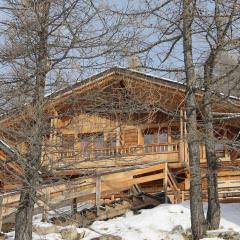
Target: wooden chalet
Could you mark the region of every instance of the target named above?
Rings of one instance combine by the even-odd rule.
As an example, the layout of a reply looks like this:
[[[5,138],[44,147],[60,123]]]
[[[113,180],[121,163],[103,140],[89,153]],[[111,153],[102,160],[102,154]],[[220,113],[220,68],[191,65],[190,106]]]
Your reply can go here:
[[[135,179],[133,184],[139,183],[146,191],[151,192],[161,191],[165,184],[156,177],[160,172],[159,164],[163,164],[171,174],[172,182],[171,186],[187,194],[189,188],[188,169],[189,164],[187,138],[186,117],[184,102],[186,91],[185,85],[171,80],[153,76],[132,70],[120,68],[112,68],[57,92],[46,97],[46,131],[42,147],[43,180],[47,182],[50,179],[68,178],[75,179],[79,177],[110,173],[114,174],[105,178],[109,181],[123,178],[122,182],[131,179]],[[216,152],[219,159],[219,186],[224,196],[230,192],[240,192],[240,170],[237,170],[240,165],[240,155],[231,143],[233,139],[239,140],[240,121],[236,116],[240,111],[240,100],[233,98],[222,100],[221,96],[215,99],[214,106]],[[14,159],[13,155],[6,150],[6,144],[11,149],[22,152],[26,151],[27,145],[24,138],[12,137],[3,131],[1,137],[6,143],[5,148],[0,144],[0,158],[2,162]],[[1,118],[0,123],[6,129],[17,129],[21,132],[22,125],[29,121],[28,110],[24,114],[17,112]],[[204,137],[202,111],[202,92],[200,91],[195,94],[198,102],[198,131],[200,142]],[[152,169],[155,177],[150,177],[147,171],[138,171],[139,177],[148,177],[147,181],[136,181],[136,177],[128,175],[126,171],[144,167]],[[205,147],[202,140],[200,147],[200,155],[203,172],[203,186],[205,186],[205,174],[206,162]],[[0,176],[2,190],[7,191],[15,188],[8,186],[3,170]],[[153,168],[154,164],[159,167]]]

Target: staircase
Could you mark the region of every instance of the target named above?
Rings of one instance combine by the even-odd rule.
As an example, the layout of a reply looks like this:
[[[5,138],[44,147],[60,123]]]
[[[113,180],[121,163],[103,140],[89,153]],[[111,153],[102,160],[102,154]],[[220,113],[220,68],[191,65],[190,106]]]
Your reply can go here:
[[[181,191],[179,187],[178,186],[177,181],[175,177],[170,168],[166,164],[165,170],[167,173],[167,185],[168,187],[166,191],[165,192],[166,194],[165,195],[166,197],[168,193],[171,196],[171,202],[174,203],[180,203],[181,201]]]

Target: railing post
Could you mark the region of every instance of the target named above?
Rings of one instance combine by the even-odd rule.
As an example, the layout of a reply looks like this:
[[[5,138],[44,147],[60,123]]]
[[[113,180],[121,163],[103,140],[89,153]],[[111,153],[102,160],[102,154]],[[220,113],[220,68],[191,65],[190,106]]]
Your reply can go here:
[[[3,208],[3,197],[1,194],[0,199],[0,234],[2,231],[2,222]]]
[[[180,135],[179,150],[179,154],[180,162],[183,162],[185,160],[184,157],[184,117],[183,110],[181,107],[180,112]]]
[[[102,176],[98,175],[96,177],[96,203],[97,215],[98,217],[100,212],[101,198],[101,177]]]
[[[71,207],[71,211],[72,215],[76,214],[77,212],[77,198],[73,198]]]
[[[164,168],[164,179],[163,186],[165,194],[165,200],[164,200],[166,204],[167,202],[167,194],[168,180],[168,166],[166,161],[164,164],[165,165]]]
[[[116,132],[116,146],[117,148],[121,147],[121,128],[119,127],[117,127]]]
[[[48,222],[48,215],[49,207],[50,197],[50,193],[48,189],[46,189],[46,191],[44,195],[43,209],[42,220],[44,222]]]

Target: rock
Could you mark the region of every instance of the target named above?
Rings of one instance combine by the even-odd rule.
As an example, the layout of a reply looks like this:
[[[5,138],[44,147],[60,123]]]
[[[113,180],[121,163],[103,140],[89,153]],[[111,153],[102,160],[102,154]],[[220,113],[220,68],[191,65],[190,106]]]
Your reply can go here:
[[[180,225],[176,225],[171,231],[172,234],[179,233],[181,234],[184,233],[184,230],[182,226]]]
[[[192,239],[192,232],[191,228],[187,228],[183,234],[182,232],[182,234],[184,238],[184,239],[188,240]]]
[[[122,238],[118,236],[108,235],[105,235],[91,239],[94,240],[122,240]]]
[[[176,233],[175,234],[169,233],[171,234],[167,234],[167,236],[163,239],[166,240],[177,240],[175,239],[180,240],[186,240],[186,239],[182,234]]]
[[[81,234],[79,234],[75,226],[68,226],[70,227],[66,227],[62,229],[61,229],[60,233],[63,239],[70,240],[78,240],[82,238]]]
[[[218,238],[219,234],[223,232],[219,232],[218,230],[210,230],[208,231],[207,232],[207,237],[210,238]]]
[[[57,227],[54,225],[50,223],[40,222],[39,223],[35,223],[33,226],[33,231],[37,233],[38,234],[46,235],[52,233],[57,233],[59,232]]]
[[[226,232],[221,233],[217,236],[220,238],[222,238],[228,240],[239,240],[240,238],[240,233],[238,232],[232,231],[228,231]]]

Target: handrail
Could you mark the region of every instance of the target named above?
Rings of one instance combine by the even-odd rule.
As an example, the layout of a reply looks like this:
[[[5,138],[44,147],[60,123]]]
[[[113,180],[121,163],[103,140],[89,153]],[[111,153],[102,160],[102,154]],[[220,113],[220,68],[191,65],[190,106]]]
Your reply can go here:
[[[171,172],[169,168],[168,167],[167,165],[167,173],[168,183],[173,192],[173,195],[174,193],[176,203],[178,203],[180,200],[180,192],[181,192],[177,185],[177,182],[174,176]]]
[[[160,180],[164,179],[164,171],[165,163],[161,163],[163,162],[149,165],[144,165],[133,168],[119,170],[118,172],[100,173],[96,175],[92,176],[81,177],[63,182],[59,182],[40,186],[36,189],[37,193],[37,198],[38,200],[35,206],[37,209],[38,205],[44,203],[46,194],[49,194],[49,204],[56,205],[64,201],[76,198],[82,198],[78,200],[80,201],[94,200],[94,194],[95,196],[98,190],[96,186],[98,177],[100,180],[101,187],[100,190],[100,194],[108,194],[117,193],[121,191],[130,189],[133,185],[142,183],[149,182],[156,180]],[[16,209],[19,203],[20,195],[20,191],[16,191],[11,193],[0,194],[0,199],[2,199],[2,203],[0,207],[5,209],[2,209],[2,217],[8,216],[10,214],[16,211]],[[123,175],[122,173],[126,173]]]
[[[96,157],[94,158],[103,157],[119,156],[140,155],[144,154],[161,153],[166,153],[179,152],[179,145],[178,143],[174,143],[166,144],[164,143],[162,144],[139,145],[134,146],[124,147],[99,148],[97,148],[90,150],[86,151],[82,150],[71,149],[67,150],[51,151],[51,153],[55,154],[59,154],[63,157],[65,158],[82,157]]]
[[[173,177],[171,172],[168,170],[168,176],[169,182],[170,182],[172,186],[174,191],[178,191],[179,189],[176,183],[176,181]]]

